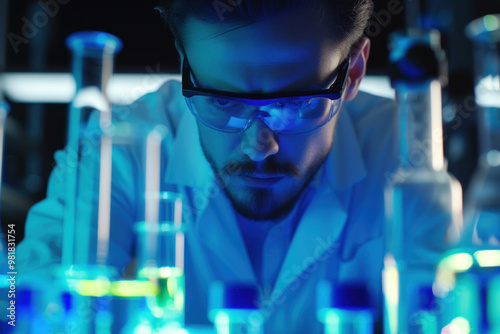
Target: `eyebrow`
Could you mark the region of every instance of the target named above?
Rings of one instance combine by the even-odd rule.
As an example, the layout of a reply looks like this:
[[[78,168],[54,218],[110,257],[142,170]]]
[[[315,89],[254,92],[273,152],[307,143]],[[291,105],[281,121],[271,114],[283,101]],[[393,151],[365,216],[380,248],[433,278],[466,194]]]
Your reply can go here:
[[[332,74],[336,74],[336,78],[332,84],[326,88],[320,89],[311,89],[296,91],[281,91],[261,93],[257,92],[249,92],[241,93],[218,90],[219,89],[205,88],[198,84],[198,88],[195,85],[194,75],[189,65],[187,57],[184,58],[183,63],[182,83],[183,87],[183,95],[186,90],[186,92],[191,91],[189,94],[196,92],[196,88],[202,90],[207,90],[204,92],[197,91],[200,93],[205,93],[235,97],[240,97],[248,99],[254,99],[259,100],[283,98],[295,96],[296,97],[306,95],[341,94],[346,83],[348,77],[350,65],[350,56],[343,60]],[[343,78],[342,82],[338,81],[338,74],[343,73],[344,78]],[[188,84],[188,88],[184,86]]]
[[[215,33],[211,35],[208,35],[204,37],[200,38],[200,40],[209,40],[222,36],[226,34],[249,26],[255,23],[256,22],[250,22],[248,23],[243,25],[239,25],[235,27],[225,31]]]

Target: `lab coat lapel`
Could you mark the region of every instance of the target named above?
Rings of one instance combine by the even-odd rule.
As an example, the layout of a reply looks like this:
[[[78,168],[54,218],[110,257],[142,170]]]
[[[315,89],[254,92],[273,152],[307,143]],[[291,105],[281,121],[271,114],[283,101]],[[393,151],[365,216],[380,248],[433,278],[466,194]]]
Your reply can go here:
[[[337,256],[339,243],[339,239],[346,221],[347,214],[340,203],[334,191],[330,188],[325,188],[314,196],[298,226],[272,293],[279,295],[293,282],[295,283],[299,281],[302,273],[319,262],[328,261]]]
[[[250,283],[255,283],[256,279],[247,253],[246,248],[231,205],[226,197],[219,188],[220,193],[213,197],[207,207],[200,216],[196,225],[197,235],[199,239],[206,247],[207,252],[211,253],[210,259],[212,268],[214,269],[216,277],[220,280],[228,282],[242,281]]]

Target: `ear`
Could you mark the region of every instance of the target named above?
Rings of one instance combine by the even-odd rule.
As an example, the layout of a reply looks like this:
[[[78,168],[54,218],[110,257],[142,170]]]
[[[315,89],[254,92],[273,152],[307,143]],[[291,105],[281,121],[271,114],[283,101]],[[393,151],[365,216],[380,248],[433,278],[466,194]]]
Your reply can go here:
[[[183,66],[183,62],[185,57],[185,53],[183,48],[180,43],[176,38],[175,41],[175,47],[179,55],[180,61],[180,70],[182,74]]]
[[[348,101],[353,99],[357,95],[362,78],[365,76],[367,63],[369,56],[371,43],[369,39],[364,36],[361,40],[356,43],[353,47],[353,52],[351,55],[351,65],[348,77],[348,81],[346,87],[344,95],[344,101]]]

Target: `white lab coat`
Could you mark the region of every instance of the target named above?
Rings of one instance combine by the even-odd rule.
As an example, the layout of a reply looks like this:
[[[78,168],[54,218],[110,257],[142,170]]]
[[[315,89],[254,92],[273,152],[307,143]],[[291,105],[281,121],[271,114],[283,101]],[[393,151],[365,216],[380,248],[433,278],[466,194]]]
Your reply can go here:
[[[392,101],[360,92],[354,101],[345,103],[339,117],[332,149],[316,180],[316,191],[296,230],[272,291],[262,291],[263,302],[260,314],[266,319],[266,333],[318,333],[321,328],[316,318],[316,285],[320,280],[365,282],[371,290],[376,304],[381,305],[381,272],[383,264],[383,253],[384,187],[387,179],[396,169],[397,152],[396,112]],[[230,203],[215,182],[210,166],[203,156],[199,140],[196,121],[185,105],[179,81],[168,81],[157,92],[146,95],[129,107],[116,107],[118,117],[139,123],[162,123],[169,129],[171,136],[163,157],[166,162],[161,178],[185,195],[184,217],[190,227],[186,235],[186,322],[191,323],[206,323],[208,287],[213,280],[232,282],[236,281],[257,282]],[[64,152],[57,152],[56,157],[58,165],[52,173],[46,199],[31,208],[27,221],[25,238],[18,248],[19,272],[39,271],[60,260],[62,224],[64,204],[64,179],[60,170],[65,158]],[[137,194],[144,192],[144,182],[139,175],[140,164],[123,161],[121,169],[113,175],[113,186],[122,192],[113,191],[110,262],[123,270],[134,254],[133,222],[144,219],[144,211]],[[272,254],[273,243],[269,242],[263,254]]]

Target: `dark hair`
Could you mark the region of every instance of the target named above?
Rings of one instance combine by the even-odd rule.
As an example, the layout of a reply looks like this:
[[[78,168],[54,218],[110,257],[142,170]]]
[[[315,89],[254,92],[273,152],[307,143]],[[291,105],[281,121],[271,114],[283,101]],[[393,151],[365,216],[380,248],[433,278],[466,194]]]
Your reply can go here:
[[[348,49],[362,37],[369,23],[373,8],[373,0],[159,0],[159,4],[156,8],[164,20],[169,26],[177,42],[182,44],[181,33],[181,27],[187,17],[191,15],[197,19],[211,23],[231,24],[252,22],[287,10],[307,8],[311,12],[322,12],[323,20],[329,20],[332,31],[332,38],[336,39],[341,46]]]

